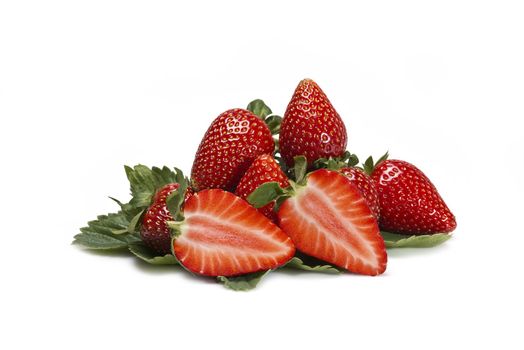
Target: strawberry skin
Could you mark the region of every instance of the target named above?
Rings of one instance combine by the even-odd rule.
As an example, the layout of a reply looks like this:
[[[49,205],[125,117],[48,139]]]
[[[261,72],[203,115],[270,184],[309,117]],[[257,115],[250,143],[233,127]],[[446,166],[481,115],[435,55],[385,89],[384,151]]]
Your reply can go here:
[[[167,209],[165,204],[156,203],[150,206],[144,215],[142,220],[142,224],[140,232],[143,243],[158,254],[162,255],[171,254],[171,242],[170,229],[166,222],[174,219],[172,217]]]
[[[380,210],[378,194],[377,190],[370,176],[366,174],[363,170],[353,167],[345,167],[338,170],[343,174],[357,187],[365,199],[367,204],[371,210],[375,218],[378,219],[380,216]]]
[[[173,220],[173,219],[167,208],[166,203],[167,197],[180,186],[178,183],[172,183],[166,185],[158,190],[153,199],[153,203],[147,210],[142,219],[142,223],[140,231],[141,237],[144,244],[157,253],[162,255],[171,254],[171,231],[166,222]],[[189,188],[186,192],[185,201],[194,193]]]
[[[335,171],[321,169],[308,174],[306,186],[297,189],[294,196],[284,201],[278,211],[279,225],[292,239],[297,249],[307,254],[358,274],[371,275],[378,275],[385,271],[387,263],[387,255],[384,242],[380,234],[377,222],[358,188],[346,177]]]
[[[191,175],[193,186],[197,191],[210,188],[218,188],[233,191],[244,173],[257,156],[267,153],[274,153],[274,142],[270,131],[264,122],[251,112],[243,109],[231,109],[218,116],[213,122],[202,139],[196,154]]]
[[[309,165],[319,158],[339,157],[344,153],[347,143],[347,136],[346,129],[342,120],[322,90],[313,80],[305,79],[298,84],[282,120],[280,136],[280,152],[288,167],[294,164],[293,157],[301,155],[306,156]]]
[[[267,153],[256,158],[252,164],[241,179],[236,189],[235,194],[239,196],[240,198],[245,199],[257,188],[262,184],[269,182],[278,182],[281,188],[285,188],[289,186],[288,178],[282,170],[274,158]],[[276,214],[273,210],[274,206],[274,202],[272,202],[258,209],[263,214],[274,222],[276,222]]]
[[[386,160],[379,163],[372,173],[372,178],[378,191],[380,207],[380,228],[386,231],[397,233],[418,235],[440,233],[448,233],[454,230],[457,224],[454,216],[441,197],[435,187],[423,172],[413,165],[407,162],[399,160]]]
[[[282,265],[292,258],[295,252],[294,246],[290,238],[277,226],[242,199],[229,192],[217,189],[209,189],[196,193],[185,203],[184,210],[185,220],[175,229],[175,238],[173,242],[173,251],[180,263],[188,270],[197,274],[212,276],[232,276],[276,268]]]

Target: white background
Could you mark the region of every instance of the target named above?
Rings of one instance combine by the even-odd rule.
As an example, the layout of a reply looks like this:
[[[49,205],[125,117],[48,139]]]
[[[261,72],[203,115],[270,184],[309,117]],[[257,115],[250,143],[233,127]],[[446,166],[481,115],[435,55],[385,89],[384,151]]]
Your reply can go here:
[[[240,2],[220,1],[4,1],[0,2],[0,83],[1,227],[0,349],[57,348],[92,349],[224,348],[265,349],[479,348],[522,349],[523,299],[523,249],[522,206],[524,87],[524,13],[521,5],[502,1],[369,2],[288,1]],[[116,256],[89,253],[69,244],[79,228],[99,214],[117,210],[106,195],[129,199],[123,164],[175,165],[189,172],[195,150],[210,121],[226,109],[245,106],[253,98],[263,98],[277,114],[283,112],[299,79],[311,77],[321,85],[347,125],[350,149],[360,155],[380,155],[385,151],[418,165],[432,179],[459,220],[453,239],[441,247],[428,250],[391,251],[386,275],[375,277],[273,273],[252,292],[238,294],[172,267],[150,267],[126,255]]]

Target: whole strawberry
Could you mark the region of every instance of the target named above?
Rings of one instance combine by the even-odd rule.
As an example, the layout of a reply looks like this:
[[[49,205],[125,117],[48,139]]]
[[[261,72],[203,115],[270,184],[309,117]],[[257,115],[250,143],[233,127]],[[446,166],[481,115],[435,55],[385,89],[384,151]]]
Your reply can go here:
[[[425,174],[412,164],[401,160],[386,160],[378,163],[371,176],[378,190],[380,209],[380,216],[379,225],[382,230],[397,233],[418,235],[440,233],[448,233],[454,230],[457,224],[455,218],[439,194],[437,190]]]
[[[210,188],[218,188],[233,191],[244,173],[256,157],[262,154],[273,152],[275,147],[271,132],[262,119],[251,112],[243,109],[231,109],[218,116],[213,122],[204,136],[197,151],[193,165],[191,177],[193,182],[193,187],[198,191]]]
[[[236,189],[235,194],[241,198],[246,199],[259,186],[264,183],[271,182],[277,182],[283,189],[289,186],[288,179],[274,158],[267,153],[256,158],[252,164],[241,179]],[[272,202],[258,209],[263,214],[274,222],[276,221],[276,214],[273,210],[274,202]]]
[[[361,193],[365,199],[368,206],[371,210],[375,218],[378,219],[380,216],[380,209],[378,193],[376,188],[370,176],[360,169],[355,167],[342,167],[339,171],[347,177],[358,189]]]
[[[147,210],[142,219],[142,223],[140,231],[141,237],[144,244],[157,253],[163,255],[171,253],[171,240],[170,229],[167,225],[166,221],[172,221],[173,219],[167,208],[166,203],[167,198],[173,191],[177,190],[180,186],[177,182],[176,183],[168,184],[158,190],[154,197],[152,205]],[[193,193],[192,189],[187,189],[185,196],[186,201]]]
[[[340,117],[324,93],[314,81],[309,79],[304,79],[298,85],[287,108],[282,121],[280,136],[280,152],[287,165],[292,167],[294,156],[304,155],[310,165],[319,158],[340,157],[344,152],[347,144],[347,136],[346,129]]]

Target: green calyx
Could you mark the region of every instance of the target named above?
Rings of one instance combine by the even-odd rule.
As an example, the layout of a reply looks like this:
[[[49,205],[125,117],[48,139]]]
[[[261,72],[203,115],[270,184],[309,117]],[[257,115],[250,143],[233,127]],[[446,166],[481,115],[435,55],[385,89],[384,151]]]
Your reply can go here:
[[[348,151],[345,151],[342,156],[338,157],[321,158],[315,161],[313,165],[315,169],[325,168],[325,169],[337,171],[343,168],[348,167],[352,167],[356,166],[359,162],[359,160],[356,154],[352,154]]]
[[[280,133],[280,126],[283,118],[277,115],[272,115],[272,110],[265,104],[263,100],[259,99],[255,99],[249,103],[246,109],[250,111],[266,123],[267,126],[273,135]]]
[[[166,200],[166,204],[167,208],[175,221],[181,221],[184,219],[183,215],[182,208],[187,190],[189,186],[189,178],[185,177],[180,169],[175,168],[176,172],[177,182],[180,186],[168,196]]]
[[[374,161],[372,156],[369,156],[366,160],[362,165],[362,169],[369,175],[371,175],[376,167],[382,162],[387,159],[388,159],[389,155],[389,152],[387,152],[382,156],[380,157],[376,163]]]
[[[295,162],[294,168],[292,170],[296,181],[289,180],[290,186],[284,189],[280,187],[279,182],[268,182],[261,185],[256,189],[247,197],[247,201],[256,208],[260,208],[272,202],[275,202],[274,210],[277,211],[285,200],[295,195],[299,188],[306,185],[307,177],[307,159],[303,156],[298,156],[294,158]]]

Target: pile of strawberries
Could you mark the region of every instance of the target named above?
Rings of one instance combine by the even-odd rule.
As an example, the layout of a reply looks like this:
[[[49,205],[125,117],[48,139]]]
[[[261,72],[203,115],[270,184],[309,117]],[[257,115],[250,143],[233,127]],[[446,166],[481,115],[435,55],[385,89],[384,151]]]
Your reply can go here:
[[[128,249],[147,262],[179,264],[194,274],[217,277],[225,283],[239,282],[249,285],[250,279],[258,280],[264,272],[286,266],[312,270],[319,268],[344,270],[363,275],[380,275],[387,269],[387,255],[385,238],[420,242],[422,238],[434,242],[436,237],[446,236],[456,228],[455,218],[429,179],[416,166],[401,160],[387,160],[387,154],[375,163],[370,156],[360,168],[358,158],[347,151],[347,133],[344,123],[324,93],[314,81],[306,79],[299,83],[283,117],[275,116],[262,100],[255,100],[245,109],[231,109],[219,115],[212,123],[205,134],[196,153],[190,179],[184,177],[181,171],[167,168],[125,167],[133,198],[127,203],[116,202],[122,207],[118,213],[101,216],[87,225],[75,238],[75,242],[92,249]],[[308,266],[309,261],[322,266]]]

